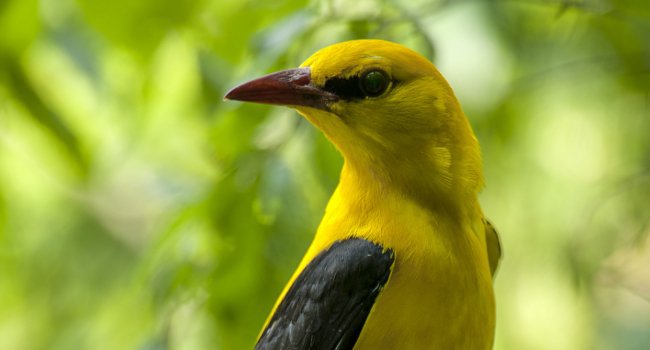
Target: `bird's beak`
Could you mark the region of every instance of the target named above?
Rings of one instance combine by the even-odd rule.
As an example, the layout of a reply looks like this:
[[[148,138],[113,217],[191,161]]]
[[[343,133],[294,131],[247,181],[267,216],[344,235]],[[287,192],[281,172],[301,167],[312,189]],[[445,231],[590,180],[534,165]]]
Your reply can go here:
[[[267,104],[294,106],[304,106],[322,109],[327,109],[329,104],[338,100],[338,97],[334,94],[319,88],[311,84],[311,72],[309,67],[303,67],[276,72],[250,81],[242,84],[232,89],[225,95],[224,99],[234,100]]]

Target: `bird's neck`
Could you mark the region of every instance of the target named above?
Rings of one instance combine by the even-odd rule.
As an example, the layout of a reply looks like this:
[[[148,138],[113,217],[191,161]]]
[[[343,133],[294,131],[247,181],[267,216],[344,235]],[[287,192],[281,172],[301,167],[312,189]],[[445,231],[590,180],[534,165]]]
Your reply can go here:
[[[455,183],[447,179],[440,179],[433,169],[429,169],[422,165],[403,165],[395,169],[395,173],[389,174],[381,165],[359,165],[346,161],[342,170],[339,184],[333,199],[343,206],[355,208],[357,212],[377,210],[385,205],[387,201],[411,203],[420,207],[434,215],[455,218],[471,215],[477,206],[477,190],[465,188],[459,189],[463,184]]]
[[[326,211],[308,255],[311,256],[323,249],[334,240],[346,239],[352,236],[367,238],[405,252],[412,251],[413,242],[428,242],[432,239],[445,238],[448,243],[460,238],[465,234],[475,231],[474,225],[480,222],[480,209],[476,197],[461,204],[448,202],[445,204],[444,199],[430,198],[427,203],[421,198],[405,193],[402,188],[389,180],[381,173],[370,171],[359,171],[346,162],[343,169],[339,184],[329,202]]]
[[[424,208],[434,211],[444,211],[448,214],[462,213],[468,205],[473,205],[482,186],[483,182],[480,152],[474,140],[464,141],[465,148],[452,147],[447,144],[419,142],[422,146],[411,149],[398,148],[395,152],[384,149],[383,153],[348,152],[342,151],[345,161],[341,174],[339,187],[340,191],[350,194],[347,198],[373,198],[380,201],[388,193],[393,193],[415,202]]]

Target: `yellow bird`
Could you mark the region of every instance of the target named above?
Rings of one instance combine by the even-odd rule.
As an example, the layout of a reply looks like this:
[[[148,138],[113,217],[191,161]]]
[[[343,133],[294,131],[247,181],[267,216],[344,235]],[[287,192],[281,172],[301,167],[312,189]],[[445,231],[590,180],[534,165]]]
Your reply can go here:
[[[343,155],[344,163],[339,182],[312,243],[278,300],[258,338],[256,350],[304,349],[361,350],[491,349],[493,343],[495,324],[495,304],[492,281],[501,253],[497,233],[485,218],[477,198],[484,182],[478,142],[451,88],[432,63],[414,51],[394,43],[378,40],[355,40],[332,45],[317,52],[298,68],[280,71],[240,85],[228,92],[225,99],[291,106],[323,132]]]

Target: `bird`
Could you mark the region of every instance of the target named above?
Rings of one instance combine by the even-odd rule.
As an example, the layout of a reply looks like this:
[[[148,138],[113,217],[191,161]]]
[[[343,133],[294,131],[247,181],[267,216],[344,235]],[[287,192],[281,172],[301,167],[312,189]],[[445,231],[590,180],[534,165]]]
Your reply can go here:
[[[477,139],[450,85],[433,64],[417,52],[397,43],[374,39],[339,42],[319,50],[298,67],[269,74],[236,86],[223,99],[292,107],[324,134],[344,158],[338,184],[332,195],[310,246],[276,302],[257,339],[255,350],[361,350],[492,349],[496,323],[493,278],[501,256],[501,246],[497,232],[483,214],[477,195],[484,185],[481,153]]]

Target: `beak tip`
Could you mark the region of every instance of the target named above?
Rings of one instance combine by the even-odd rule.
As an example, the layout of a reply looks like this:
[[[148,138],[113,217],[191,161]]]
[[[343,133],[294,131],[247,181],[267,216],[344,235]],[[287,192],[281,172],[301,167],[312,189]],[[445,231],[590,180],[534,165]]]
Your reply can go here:
[[[230,90],[224,95],[223,100],[224,101],[231,101],[235,99],[233,95],[235,95],[235,90],[238,88],[236,87]]]
[[[224,101],[235,101],[250,102],[254,102],[256,101],[250,99],[248,95],[250,95],[246,89],[241,86],[238,86],[234,88],[227,92],[223,98]]]

